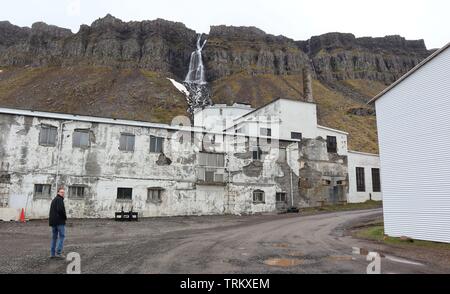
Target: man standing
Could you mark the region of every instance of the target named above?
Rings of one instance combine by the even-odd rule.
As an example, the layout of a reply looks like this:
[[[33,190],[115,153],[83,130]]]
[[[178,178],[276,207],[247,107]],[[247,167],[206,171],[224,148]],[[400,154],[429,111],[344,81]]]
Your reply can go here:
[[[64,258],[62,252],[64,244],[65,234],[65,226],[67,218],[65,209],[64,200],[65,191],[63,188],[59,188],[57,195],[53,200],[51,204],[49,215],[49,224],[52,228],[51,256],[51,258]]]

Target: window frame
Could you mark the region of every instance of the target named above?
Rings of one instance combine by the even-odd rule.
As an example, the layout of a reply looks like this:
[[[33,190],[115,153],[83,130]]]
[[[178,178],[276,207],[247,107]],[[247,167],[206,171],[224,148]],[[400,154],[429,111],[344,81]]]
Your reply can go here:
[[[260,136],[267,137],[272,137],[272,128],[262,127],[260,129]],[[264,129],[264,133],[263,131]]]
[[[159,187],[149,187],[151,188],[147,188],[147,203],[154,203],[159,204],[163,202],[162,199],[162,195],[164,191],[164,189]],[[158,198],[156,201],[153,196],[156,191],[158,194]],[[152,197],[150,197],[150,192],[152,195]]]
[[[51,199],[52,193],[52,185],[50,184],[34,184],[33,198],[36,199]],[[48,189],[48,195],[43,196],[44,188],[47,187]],[[38,195],[37,188],[38,186],[42,186],[42,193],[41,191]]]
[[[40,146],[49,147],[56,147],[58,140],[58,127],[57,127],[50,125],[45,124],[41,124],[40,127],[40,131],[38,140]],[[50,130],[54,131],[54,143],[49,143],[50,135]],[[43,142],[43,135],[44,129],[47,133],[46,134],[46,140],[47,141]]]
[[[159,137],[154,135],[150,135],[150,149],[149,147],[150,153],[153,153],[160,154],[164,152],[164,144],[165,138],[163,137]],[[159,142],[160,146],[158,146],[158,142]],[[160,147],[160,151],[157,150],[159,150],[158,147]],[[181,139],[183,138],[182,136]]]
[[[288,201],[287,193],[285,192],[276,192],[276,199],[275,197],[276,203],[287,203]],[[283,196],[284,198],[284,200],[279,200],[279,196]]]
[[[327,136],[327,152],[330,153],[337,153],[338,147],[337,140],[337,136]]]
[[[91,133],[90,129],[75,129],[72,136],[72,147],[74,148],[87,149],[91,147]],[[87,134],[88,138],[88,144],[86,145],[81,145],[81,140],[79,141],[80,145],[76,145],[75,138],[75,134],[78,133]]]
[[[381,181],[380,168],[373,168],[371,169],[372,181],[372,191],[376,193],[378,193],[382,191],[381,188]]]
[[[122,187],[118,187],[117,190],[116,200],[119,201],[129,202],[133,200],[133,188]],[[120,194],[120,191],[122,191],[122,194],[124,194],[123,192],[129,190],[130,193],[131,191],[131,197],[129,198],[124,198],[124,195],[118,195]]]
[[[296,140],[301,140],[299,141],[303,140],[303,134],[300,132],[291,132],[291,139]],[[299,138],[295,138],[297,137],[294,135],[299,135]]]
[[[136,135],[129,133],[122,133],[120,134],[119,145],[119,150],[123,152],[129,152],[131,153],[135,151],[136,143]],[[129,143],[128,138],[133,138],[133,147],[131,151],[129,148]],[[125,138],[125,149],[123,148],[122,147],[123,138]]]
[[[68,195],[70,199],[85,199],[86,197],[86,195],[87,187],[82,185],[71,185],[73,186],[69,186],[69,195]],[[82,189],[83,193],[82,194],[84,195],[80,196],[79,197],[78,190],[78,189]],[[74,197],[73,193],[73,189],[76,189],[77,191],[76,195]]]
[[[363,167],[356,167],[356,180],[357,192],[366,192],[366,185],[365,172],[365,168]]]
[[[252,193],[252,198],[254,199],[252,199],[254,204],[265,204],[265,192],[262,190],[254,190]],[[262,200],[257,200],[255,199],[256,195],[262,195]]]
[[[255,161],[260,161],[262,160],[262,156],[263,154],[262,149],[258,146],[252,148],[252,160]]]

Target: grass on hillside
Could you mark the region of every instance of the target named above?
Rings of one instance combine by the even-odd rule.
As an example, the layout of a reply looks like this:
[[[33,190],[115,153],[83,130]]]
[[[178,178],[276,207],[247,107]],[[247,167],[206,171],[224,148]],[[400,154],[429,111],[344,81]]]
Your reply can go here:
[[[315,207],[305,208],[301,209],[302,214],[313,214],[319,212],[334,212],[343,211],[362,210],[373,209],[382,208],[382,201],[375,201],[371,200],[373,201],[369,201],[362,203],[353,203],[334,205],[327,205],[320,207]]]
[[[407,241],[400,238],[396,238],[387,236],[385,236],[383,223],[379,223],[377,224],[373,224],[367,227],[362,228],[355,233],[356,237],[364,239],[368,239],[386,244],[394,245],[411,246],[427,248],[446,249],[450,249],[450,244],[427,241],[417,240]]]

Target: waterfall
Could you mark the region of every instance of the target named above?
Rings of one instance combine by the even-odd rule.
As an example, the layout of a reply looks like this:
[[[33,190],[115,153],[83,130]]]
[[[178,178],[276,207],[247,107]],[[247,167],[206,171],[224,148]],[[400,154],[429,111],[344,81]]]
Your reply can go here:
[[[189,71],[185,79],[185,82],[191,84],[205,85],[206,84],[204,67],[202,57],[202,51],[207,41],[206,39],[202,44],[201,41],[202,34],[199,34],[196,46],[197,48],[191,55],[189,67]]]
[[[195,109],[204,107],[212,104],[211,93],[206,81],[205,76],[205,70],[202,58],[202,51],[207,42],[206,39],[203,43],[201,42],[202,34],[199,34],[196,45],[196,49],[191,55],[189,66],[189,70],[184,81],[184,85],[189,92],[189,95],[187,95],[187,99],[189,107],[188,111],[190,114],[194,114]]]

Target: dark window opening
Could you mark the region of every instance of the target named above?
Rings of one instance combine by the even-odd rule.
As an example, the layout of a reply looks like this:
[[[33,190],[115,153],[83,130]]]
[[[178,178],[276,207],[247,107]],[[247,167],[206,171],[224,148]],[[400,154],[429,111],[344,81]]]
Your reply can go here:
[[[380,173],[380,169],[376,168],[373,168],[372,171],[372,178],[373,192],[381,192],[381,188]]]
[[[79,186],[73,186],[69,187],[69,197],[72,198],[84,198],[85,196],[85,187]]]
[[[135,147],[135,135],[129,134],[121,134],[120,140],[120,144],[119,149],[122,151],[133,152]]]
[[[256,203],[264,203],[265,201],[265,192],[260,190],[257,190],[253,192],[253,202]]]
[[[357,167],[356,170],[357,189],[357,192],[364,192],[366,191],[365,182],[365,169],[360,167]]]
[[[252,152],[252,156],[253,160],[261,160],[262,156],[262,152],[261,148],[257,147],[255,147],[255,148]]]
[[[34,194],[35,198],[39,198],[50,199],[51,197],[51,185],[43,184],[35,184],[34,187]]]
[[[302,140],[302,133],[296,132],[291,132],[291,139],[298,140]]]
[[[327,136],[327,149],[328,153],[337,153],[337,138],[334,136]]]
[[[276,202],[283,203],[287,203],[287,193],[276,193]]]
[[[162,153],[163,151],[164,138],[152,136],[150,136],[150,152],[153,153]],[[183,138],[182,135],[180,140]],[[180,143],[182,143],[181,140]]]
[[[132,188],[118,188],[117,191],[117,199],[120,200],[132,200]]]
[[[39,136],[39,144],[43,146],[56,146],[57,130],[57,128],[52,126],[42,125],[41,128]]]
[[[90,131],[88,130],[75,130],[73,136],[73,147],[84,148],[88,148],[90,145]]]
[[[148,192],[147,202],[154,202],[158,203],[162,202],[162,195],[163,189],[159,188],[150,188],[149,187]]]
[[[261,128],[260,133],[261,136],[271,137],[272,135],[272,129],[270,128]]]

